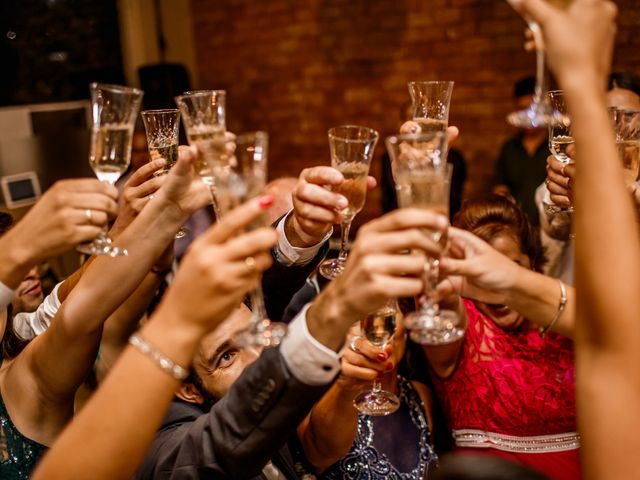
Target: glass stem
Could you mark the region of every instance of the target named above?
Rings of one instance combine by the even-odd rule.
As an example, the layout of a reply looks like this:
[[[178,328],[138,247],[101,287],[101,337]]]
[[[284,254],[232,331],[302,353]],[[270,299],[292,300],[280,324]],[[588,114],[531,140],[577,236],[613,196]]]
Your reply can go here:
[[[252,316],[252,329],[256,332],[260,332],[264,330],[263,320],[268,319],[266,309],[264,302],[263,292],[261,283],[251,292],[250,296]]]
[[[221,214],[219,206],[216,197],[215,192],[215,188],[213,185],[209,185],[209,188],[211,196],[212,202],[212,206],[216,221],[217,221],[221,218]]]
[[[343,263],[346,262],[347,256],[347,248],[351,224],[351,220],[345,221],[341,224],[341,245],[338,260],[339,263]]]
[[[537,47],[536,54],[536,82],[533,101],[535,104],[542,103],[544,100],[547,88],[546,87],[545,53],[542,34],[540,27],[537,23],[533,22],[528,26],[532,32]]]
[[[381,380],[379,376],[374,379],[372,389],[373,392],[380,392],[381,390]]]
[[[425,281],[425,299],[421,305],[422,311],[431,315],[437,315],[439,311],[439,305],[436,299],[435,293],[438,281],[439,273],[439,259],[429,258],[427,261],[428,266],[425,270],[424,283]]]

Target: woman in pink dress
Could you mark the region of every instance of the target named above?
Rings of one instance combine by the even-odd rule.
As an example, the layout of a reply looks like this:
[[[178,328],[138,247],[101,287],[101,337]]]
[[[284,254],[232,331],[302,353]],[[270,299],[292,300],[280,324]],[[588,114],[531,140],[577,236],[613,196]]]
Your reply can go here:
[[[467,231],[451,228],[451,258],[442,259],[441,270],[451,276],[440,285],[441,295],[458,310],[466,325],[466,333],[463,339],[447,346],[424,346],[435,377],[436,388],[448,418],[458,452],[486,453],[517,461],[558,480],[579,479],[579,438],[576,432],[575,409],[575,387],[572,334],[573,328],[573,289],[554,279],[538,274],[544,259],[538,237],[525,215],[513,204],[500,196],[485,200],[469,202],[457,216],[454,225]]]

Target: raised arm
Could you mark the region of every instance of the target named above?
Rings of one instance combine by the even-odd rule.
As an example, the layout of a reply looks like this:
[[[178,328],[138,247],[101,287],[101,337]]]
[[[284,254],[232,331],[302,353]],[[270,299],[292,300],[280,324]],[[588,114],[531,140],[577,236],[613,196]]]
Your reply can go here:
[[[522,0],[522,9],[541,24],[548,52],[549,65],[566,95],[576,147],[576,180],[574,189],[576,248],[577,325],[576,330],[577,396],[579,430],[582,437],[584,470],[586,478],[600,479],[629,477],[638,468],[631,452],[640,449],[640,443],[635,433],[640,426],[640,413],[637,408],[640,392],[637,368],[640,358],[640,333],[638,323],[640,280],[640,239],[632,199],[626,190],[611,123],[607,114],[604,89],[611,60],[615,30],[616,5],[611,2],[598,0],[575,0],[567,11],[558,11],[541,0]]]
[[[239,233],[264,212],[257,199],[241,207],[214,226],[194,242],[165,298],[154,316],[139,332],[141,337],[177,365],[189,366],[201,338],[230,314],[248,291],[257,283],[260,273],[270,265],[271,259],[268,251],[276,241],[275,233],[270,229],[262,229],[246,234]],[[125,350],[105,382],[87,405],[64,432],[41,462],[33,478],[83,479],[89,471],[93,479],[131,478],[153,438],[174,393],[180,381],[130,345]],[[248,269],[244,261],[249,255],[255,259],[255,270]]]

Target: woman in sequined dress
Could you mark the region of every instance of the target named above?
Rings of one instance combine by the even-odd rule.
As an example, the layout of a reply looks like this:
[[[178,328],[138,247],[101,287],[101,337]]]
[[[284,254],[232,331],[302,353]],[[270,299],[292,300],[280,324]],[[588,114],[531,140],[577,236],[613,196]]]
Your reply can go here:
[[[442,273],[465,275],[451,276],[440,285],[441,293],[452,307],[457,309],[466,323],[466,333],[463,339],[447,346],[424,347],[435,379],[436,391],[445,410],[458,452],[485,453],[519,461],[557,480],[580,479],[579,456],[579,438],[576,432],[573,345],[574,290],[557,280],[538,274],[544,259],[537,234],[519,208],[501,196],[466,203],[454,222],[455,228],[450,229],[451,258],[442,258],[441,265]]]
[[[399,319],[393,341],[382,351],[359,337],[360,323],[352,327],[346,345],[352,345],[343,352],[341,374],[332,387],[316,405],[298,429],[305,456],[318,474],[318,478],[329,479],[371,480],[378,479],[421,479],[437,464],[437,457],[433,448],[431,436],[431,413],[432,398],[430,389],[422,383],[408,380],[398,373],[398,365],[405,355],[406,336]],[[353,405],[353,400],[361,391],[370,389],[372,382],[380,374],[382,378],[382,388],[395,393],[400,399],[401,405],[398,411],[389,416],[375,417],[359,414]]]

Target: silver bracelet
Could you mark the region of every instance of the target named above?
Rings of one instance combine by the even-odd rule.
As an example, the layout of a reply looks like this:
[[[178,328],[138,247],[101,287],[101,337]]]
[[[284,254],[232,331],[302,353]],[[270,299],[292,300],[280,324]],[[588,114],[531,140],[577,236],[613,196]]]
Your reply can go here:
[[[187,378],[190,371],[175,363],[161,352],[138,335],[134,334],[129,339],[129,344],[151,359],[164,371],[176,379],[181,381]]]
[[[544,327],[540,327],[539,332],[540,332],[540,336],[542,339],[555,324],[556,324],[565,308],[567,303],[567,294],[565,286],[562,281],[558,280],[560,288],[560,293],[561,293],[557,311],[551,321]]]

